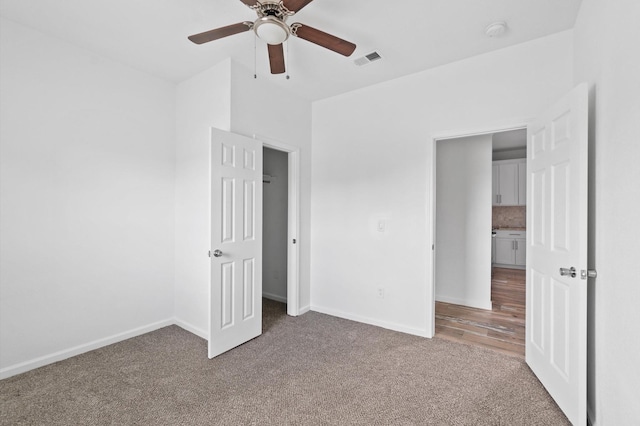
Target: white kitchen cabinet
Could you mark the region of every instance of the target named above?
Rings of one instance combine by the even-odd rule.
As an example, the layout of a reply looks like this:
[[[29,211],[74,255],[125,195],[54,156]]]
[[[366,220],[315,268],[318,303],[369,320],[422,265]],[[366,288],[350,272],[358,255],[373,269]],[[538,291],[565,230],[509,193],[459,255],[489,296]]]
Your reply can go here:
[[[497,262],[495,261],[496,255],[496,239],[494,238],[492,238],[492,245],[491,258],[491,262],[493,263]]]
[[[526,205],[526,161],[518,163],[518,205]]]
[[[495,263],[500,264],[515,264],[514,249],[513,239],[496,237],[495,240],[496,251],[495,256]]]
[[[495,257],[494,264],[506,267],[514,267],[519,268],[525,266],[526,262],[526,231],[497,230],[494,240],[495,248]]]
[[[515,265],[520,266],[526,266],[526,239],[522,238],[518,238],[514,240],[516,244],[515,247]]]
[[[508,160],[494,161],[492,171],[492,204],[495,206],[514,206],[526,204],[526,159],[518,159],[516,160]]]

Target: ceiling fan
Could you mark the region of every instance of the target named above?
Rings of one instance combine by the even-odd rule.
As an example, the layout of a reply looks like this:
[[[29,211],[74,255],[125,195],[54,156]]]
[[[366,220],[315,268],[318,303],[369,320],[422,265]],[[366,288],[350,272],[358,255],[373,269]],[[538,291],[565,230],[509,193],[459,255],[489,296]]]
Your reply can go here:
[[[262,1],[254,0],[239,0],[257,13],[258,17],[254,22],[246,21],[215,29],[189,36],[188,39],[194,43],[201,44],[243,32],[253,30],[258,37],[267,43],[271,74],[280,74],[285,72],[284,51],[282,43],[288,39],[290,35],[303,39],[348,57],[354,52],[356,45],[340,38],[300,23],[286,24],[286,20],[314,0],[277,0],[273,1],[267,0]]]

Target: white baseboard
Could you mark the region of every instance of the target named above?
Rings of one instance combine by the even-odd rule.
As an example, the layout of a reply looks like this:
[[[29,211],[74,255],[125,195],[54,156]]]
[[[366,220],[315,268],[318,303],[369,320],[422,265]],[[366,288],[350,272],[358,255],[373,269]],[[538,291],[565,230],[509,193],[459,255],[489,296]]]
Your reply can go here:
[[[312,308],[308,305],[305,306],[300,308],[298,314],[298,315],[302,315],[310,311],[311,309]]]
[[[384,321],[377,320],[377,319],[365,317],[328,308],[315,305],[311,305],[310,309],[313,311],[329,315],[354,321],[380,327],[391,330],[405,333],[422,337],[429,337],[429,336],[426,330],[410,327],[400,324]]]
[[[275,294],[264,292],[262,293],[262,297],[268,299],[287,304],[287,298]]]
[[[209,333],[204,330],[178,318],[174,318],[173,323],[183,329],[203,339],[208,340],[209,338]]]
[[[492,304],[490,300],[488,301],[474,300],[451,298],[452,297],[442,296],[436,295],[435,299],[436,301],[465,306],[482,309],[488,310],[492,310]]]
[[[109,345],[160,329],[161,328],[174,324],[173,318],[160,321],[150,324],[104,338],[95,340],[94,341],[33,359],[0,369],[0,380],[19,374],[78,355]]]

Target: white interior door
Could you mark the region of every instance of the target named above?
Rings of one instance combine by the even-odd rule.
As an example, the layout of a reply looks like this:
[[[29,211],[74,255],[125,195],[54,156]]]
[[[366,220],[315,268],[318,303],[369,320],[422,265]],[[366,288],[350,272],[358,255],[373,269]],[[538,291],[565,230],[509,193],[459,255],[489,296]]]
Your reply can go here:
[[[211,135],[212,152],[211,171],[211,216],[212,250],[211,263],[210,326],[208,356],[212,358],[260,335],[262,330],[262,178],[263,165],[261,142],[212,128]]]
[[[526,361],[571,422],[576,425],[586,425],[586,372],[587,252],[587,171],[588,93],[586,85],[580,85],[545,112],[529,126],[529,148],[527,164],[528,178],[527,252],[526,325]],[[568,270],[561,274],[561,267]],[[570,273],[572,267],[576,274]]]

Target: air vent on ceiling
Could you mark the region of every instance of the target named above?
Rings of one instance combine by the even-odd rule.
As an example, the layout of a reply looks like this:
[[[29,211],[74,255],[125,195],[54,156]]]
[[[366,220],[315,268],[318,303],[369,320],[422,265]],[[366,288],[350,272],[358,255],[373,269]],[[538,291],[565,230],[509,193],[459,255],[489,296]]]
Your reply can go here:
[[[374,52],[368,54],[360,58],[354,60],[354,63],[359,66],[365,65],[378,60],[382,59],[382,58],[379,53],[374,51]]]

